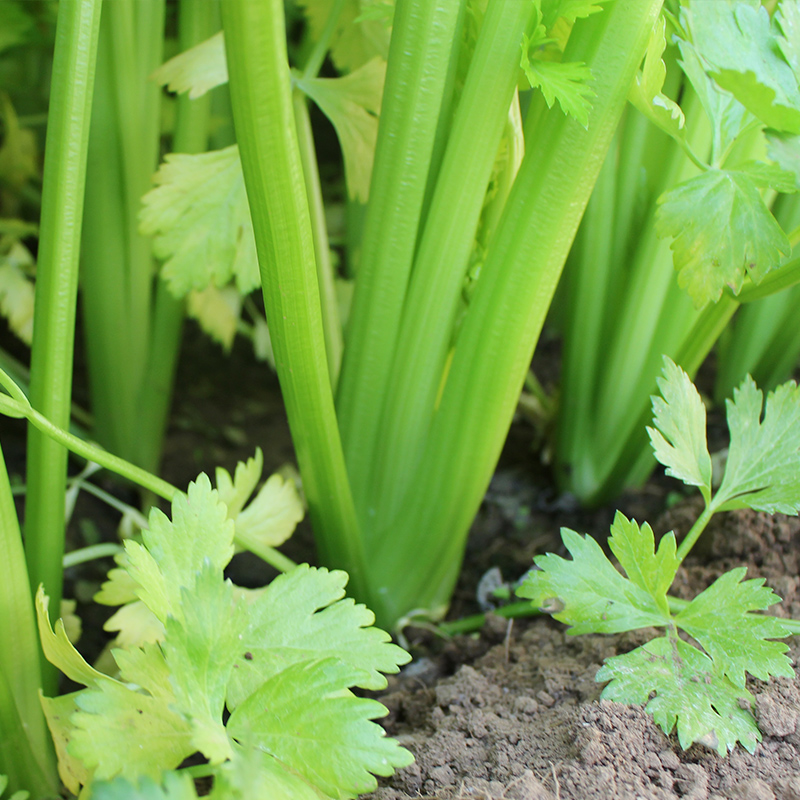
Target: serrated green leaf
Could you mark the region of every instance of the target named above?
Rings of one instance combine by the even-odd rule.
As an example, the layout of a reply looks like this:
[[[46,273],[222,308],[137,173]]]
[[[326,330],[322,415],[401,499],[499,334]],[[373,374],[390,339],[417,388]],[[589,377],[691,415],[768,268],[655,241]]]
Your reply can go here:
[[[725,471],[721,485],[712,503],[714,510],[746,507],[770,513],[797,514],[800,509],[800,391],[794,382],[785,383],[768,395],[762,422],[761,418],[763,395],[749,375],[734,392],[733,400],[726,401],[728,421],[731,439]]]
[[[235,519],[236,540],[243,546],[248,547],[249,543],[255,542],[271,547],[277,547],[282,544],[289,538],[304,515],[304,508],[294,480],[285,480],[280,474],[273,474],[263,485],[256,496]]]
[[[539,570],[531,571],[516,592],[518,596],[532,600],[535,605],[553,613],[553,617],[571,627],[569,633],[576,635],[586,633],[612,633],[644,627],[664,625],[669,622],[669,614],[665,615],[656,599],[647,591],[621,575],[613,566],[595,540],[588,536],[583,536],[562,527],[562,540],[572,556],[571,562],[551,553],[534,559]]]
[[[154,237],[154,253],[163,262],[162,274],[172,292],[181,298],[191,290],[201,290],[212,284],[220,288],[233,279],[241,294],[247,294],[260,285],[254,237],[238,148],[234,145],[221,150],[198,154],[169,154],[154,177],[156,187],[142,198],[143,206],[139,217],[141,233]]]
[[[737,171],[744,173],[752,180],[755,185],[761,188],[769,188],[782,193],[794,193],[798,191],[793,173],[783,169],[777,164],[770,164],[760,161],[750,161],[737,166]]]
[[[756,122],[756,118],[731,94],[721,89],[707,73],[706,66],[694,46],[685,40],[679,39],[678,44],[681,54],[680,65],[696,92],[712,126],[712,146],[711,163],[716,166],[730,146],[743,130]]]
[[[247,622],[244,603],[234,601],[232,584],[224,582],[222,571],[207,564],[190,590],[182,589],[182,612],[180,621],[170,616],[166,623],[166,637],[162,646],[175,695],[175,706],[192,724],[194,745],[213,765],[232,757],[233,753],[222,719],[227,686],[235,660],[242,655],[242,638]]]
[[[162,641],[164,637],[164,625],[142,601],[137,600],[128,603],[119,608],[104,624],[103,629],[109,632],[118,632],[114,643],[123,648],[129,648]]]
[[[800,189],[800,135],[784,134],[773,132],[767,132],[768,157],[776,162],[781,169],[792,174],[794,178],[794,190]]]
[[[591,99],[596,94],[588,84],[592,76],[591,70],[582,62],[559,63],[530,57],[531,40],[524,34],[521,66],[532,88],[540,88],[550,109],[556,100],[564,113],[571,116],[584,127],[588,127],[588,118],[591,107]]]
[[[244,299],[242,293],[230,284],[220,288],[211,284],[202,290],[193,290],[188,293],[186,309],[189,316],[197,321],[203,331],[222,346],[225,351],[229,352],[235,338],[241,318],[241,312]]]
[[[234,739],[248,739],[330,797],[348,798],[372,790],[378,785],[372,775],[391,775],[395,768],[410,764],[414,757],[395,741],[386,738],[383,729],[371,720],[386,714],[385,708],[377,701],[355,697],[347,688],[351,681],[352,669],[336,658],[294,663],[268,680],[232,712],[227,728]]]
[[[377,136],[378,124],[387,62],[379,58],[373,58],[346,76],[339,78],[296,78],[296,85],[315,102],[335,127],[343,154],[348,192],[351,199],[366,202],[368,197]]]
[[[55,622],[55,630],[51,627],[48,613],[49,599],[40,585],[35,600],[39,635],[45,657],[55,666],[74,682],[89,686],[96,685],[98,681],[107,680],[106,676],[91,667],[78,652],[67,637],[62,619]]]
[[[201,97],[213,88],[228,82],[228,76],[224,38],[222,30],[213,36],[167,61],[152,74],[151,79],[173,92],[180,93],[188,92],[189,98],[194,99]]]
[[[75,701],[78,692],[51,698],[40,696],[41,703],[53,741],[58,761],[58,770],[60,779],[66,788],[74,795],[78,795],[81,785],[87,783],[91,776],[89,771],[81,760],[71,755],[68,751],[68,746],[74,727],[71,722],[72,715],[78,710]]]
[[[720,86],[734,95],[740,102],[769,127],[781,131],[800,133],[800,92],[795,74],[783,55],[767,9],[747,2],[698,2],[682,9],[682,19],[691,31],[693,43],[710,67],[710,73]]]
[[[277,547],[288,539],[304,515],[303,504],[293,480],[286,480],[280,475],[274,474],[265,482],[254,499],[244,508],[245,504],[260,480],[263,464],[263,456],[259,447],[254,457],[243,463],[238,464],[233,478],[223,468],[217,468],[216,475],[217,488],[228,509],[229,518],[234,519],[236,544],[247,548],[249,543],[256,542],[269,547]]]
[[[656,459],[667,468],[666,474],[700,488],[707,504],[711,498],[712,466],[706,438],[706,410],[698,392],[687,374],[669,358],[664,357],[663,377],[658,378],[658,384],[662,397],[652,396],[655,428],[647,428]]]
[[[772,676],[794,677],[792,666],[786,654],[789,648],[785,643],[770,640],[787,636],[789,632],[782,620],[774,617],[754,614],[750,612],[767,609],[781,600],[764,584],[764,579],[754,579],[742,582],[747,570],[741,567],[724,574],[675,617],[676,624],[698,641],[712,658],[718,670],[739,687],[745,687],[746,672],[765,682]]]
[[[8,253],[0,255],[0,315],[6,318],[11,329],[23,342],[30,345],[32,340],[33,326],[34,298],[35,293],[33,281],[27,276],[34,264],[33,257],[23,244],[16,242],[9,247]]]
[[[782,35],[777,36],[778,46],[785,59],[794,72],[796,77],[800,75],[800,7],[795,0],[784,0],[779,5],[774,17],[775,22],[780,30]]]
[[[257,447],[254,455],[245,462],[237,462],[233,478],[225,468],[217,467],[215,473],[216,487],[221,501],[228,507],[228,518],[233,519],[241,512],[245,504],[255,489],[261,477],[263,466],[263,453],[260,447]]]
[[[188,774],[175,772],[166,772],[158,783],[146,777],[137,783],[131,782],[123,778],[119,777],[111,781],[98,781],[92,784],[92,800],[195,800],[198,796],[195,789],[194,782]]]
[[[394,673],[411,658],[405,651],[390,642],[390,636],[383,631],[373,627],[374,615],[365,607],[344,596],[347,573],[302,565],[276,579],[249,605],[249,622],[231,680],[228,697],[229,706],[236,707],[248,697],[266,680],[291,665],[317,658],[338,657],[350,672],[350,685],[376,690],[385,687],[386,679],[382,673]]]
[[[685,124],[685,117],[679,105],[665,95],[662,91],[666,75],[666,67],[662,59],[666,45],[665,30],[666,22],[664,17],[660,16],[652,33],[642,69],[635,78],[628,96],[629,101],[652,122],[669,135],[677,140],[684,139],[683,129]]]
[[[222,765],[215,776],[214,785],[208,800],[252,800],[256,798],[267,797],[271,800],[327,800],[327,796],[314,787],[300,776],[290,772],[272,756],[254,747],[244,748],[237,746],[233,760]]]
[[[106,581],[101,584],[101,588],[93,597],[94,601],[105,605],[116,606],[136,600],[136,589],[138,584],[130,575],[127,568],[128,564],[127,559],[124,553],[120,553],[113,558],[118,566],[108,571]]]
[[[126,683],[133,684],[146,691],[155,698],[165,699],[171,703],[175,703],[175,695],[170,679],[170,672],[162,648],[155,643],[148,643],[141,647],[126,649],[113,649],[112,654],[120,670],[120,679]]]
[[[671,246],[680,286],[687,289],[698,308],[717,300],[727,285],[736,293],[740,290],[746,273],[757,283],[792,251],[788,238],[764,204],[752,171],[732,170],[710,170],[679,185],[660,197],[656,221],[659,237],[674,237]]]
[[[69,753],[83,762],[96,779],[110,779],[118,775],[134,780],[147,776],[157,781],[164,770],[176,768],[187,757],[195,752],[190,724],[171,708],[168,699],[149,696],[131,689],[106,677],[93,688],[76,694],[75,701],[79,709],[71,718],[74,729],[68,748]]]
[[[559,18],[564,18],[567,22],[572,23],[579,18],[584,18],[603,10],[601,3],[605,0],[541,0],[542,23],[549,31]]]
[[[143,532],[144,546],[129,540],[125,542],[130,574],[138,583],[138,595],[162,623],[171,614],[180,620],[181,588],[190,588],[207,560],[221,571],[227,565],[233,554],[234,523],[227,519],[227,509],[205,475],[201,475],[189,487],[187,495],[179,494],[172,503],[172,521],[156,508],[152,511],[149,520],[149,529]]]
[[[354,71],[377,56],[385,60],[388,55],[390,31],[386,24],[386,14],[382,13],[377,20],[367,13],[377,6],[386,6],[385,0],[345,0],[338,19],[331,41],[330,55],[337,69],[344,72]],[[329,19],[334,7],[334,0],[298,0],[298,4],[305,12],[308,22],[310,35],[313,40],[319,39]]]
[[[597,681],[611,681],[602,692],[601,698],[618,702],[643,705],[668,736],[677,724],[678,739],[684,750],[698,741],[715,748],[723,756],[739,742],[752,753],[761,736],[752,715],[740,705],[741,700],[751,705],[752,699],[747,689],[738,687],[716,672],[711,658],[674,635],[656,638],[631,652],[609,658],[596,676]]]
[[[673,582],[680,562],[676,556],[676,543],[674,534],[670,533],[661,538],[658,551],[655,550],[654,535],[650,525],[645,522],[640,528],[636,522],[627,519],[622,513],[618,511],[612,524],[609,546],[630,580],[653,597],[665,617],[669,615],[666,593]]]

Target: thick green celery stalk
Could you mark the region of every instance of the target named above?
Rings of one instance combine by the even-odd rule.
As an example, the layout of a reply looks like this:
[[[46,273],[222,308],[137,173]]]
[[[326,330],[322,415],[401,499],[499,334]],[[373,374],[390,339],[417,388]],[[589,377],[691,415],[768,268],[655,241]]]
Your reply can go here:
[[[614,148],[610,151],[575,242],[566,277],[562,387],[556,441],[556,474],[561,486],[586,503],[596,502],[620,490],[608,477],[622,459],[629,463],[630,455],[621,456],[630,435],[640,440],[644,425],[637,424],[653,390],[664,352],[673,356],[698,316],[688,296],[677,286],[669,243],[657,237],[655,225],[655,199],[664,191],[700,172],[677,145],[648,123],[634,108],[628,108]],[[691,146],[702,153],[710,146],[711,132],[697,95],[687,88],[684,102]],[[641,178],[643,171],[647,179],[643,188]],[[639,217],[631,213],[640,208]]]
[[[582,214],[622,113],[629,85],[638,66],[661,4],[647,0],[617,0],[601,13],[575,23],[563,60],[585,62],[591,67],[595,93],[587,129],[558,111],[545,111],[543,99],[538,98],[526,117],[526,153],[493,240],[460,331],[439,407],[434,415],[422,458],[415,470],[415,483],[405,496],[398,516],[381,522],[381,540],[373,564],[384,615],[393,620],[418,607],[439,613],[447,603],[462,556],[466,535],[496,465],[537,339]]]
[[[435,617],[446,607],[460,563],[467,531],[496,464],[534,347],[574,234],[623,108],[627,92],[661,5],[659,0],[617,0],[601,13],[575,24],[564,60],[588,62],[596,96],[587,129],[540,101],[528,115],[528,150],[501,215],[451,355],[452,330],[468,256],[488,179],[512,99],[522,35],[532,6],[490,1],[463,95],[453,104],[454,35],[462,21],[454,3],[401,0],[397,3],[371,192],[353,310],[337,400],[346,467],[330,395],[314,266],[313,244],[294,125],[280,1],[258,5],[232,0],[222,6],[234,115],[257,242],[268,317],[297,454],[323,559],[350,571],[355,595],[372,606],[383,625],[392,625],[418,608]],[[454,262],[448,270],[441,267],[444,254]],[[447,205],[457,204],[458,214],[448,215]],[[408,349],[403,336],[418,337]]]
[[[31,367],[30,399],[34,407],[63,429],[69,425],[76,297],[90,112],[94,82],[101,0],[65,0],[59,6],[45,156]],[[52,598],[55,612],[59,608],[63,582],[61,563],[64,546],[67,451],[34,428],[29,429],[27,458],[27,488],[25,523],[26,551],[30,584],[34,592],[41,583]],[[56,672],[48,666],[43,668],[45,688],[52,688]]]
[[[449,79],[457,53],[456,44],[464,0],[400,0],[396,4],[370,194],[363,233],[359,266],[337,399],[337,410],[352,488],[364,525],[371,512],[368,487],[375,468],[375,450],[382,435],[380,424],[404,309],[404,301],[416,250],[437,137],[442,124],[440,111],[448,106],[447,92],[453,90]]]
[[[41,674],[36,623],[20,529],[3,456],[0,449],[0,561],[4,566],[4,577],[0,584],[0,728],[3,744],[0,748],[0,773],[8,776],[10,793],[20,790],[30,791],[34,799],[57,794],[58,782],[52,745],[40,704]]]
[[[183,319],[183,305],[170,295],[162,281],[156,281],[150,242],[137,232],[140,198],[149,188],[157,164],[160,142],[160,89],[148,77],[162,62],[165,0],[105,0],[98,59],[101,65],[93,107],[85,214],[92,222],[84,231],[81,284],[92,409],[95,417],[95,436],[105,447],[152,471],[158,467]],[[206,25],[201,25],[202,32],[214,32]]]
[[[366,575],[363,548],[339,436],[325,346],[310,215],[295,125],[290,72],[287,57],[282,0],[254,3],[243,0],[226,0],[222,7],[233,114],[253,222],[266,309],[277,368],[312,521],[320,537],[322,556],[328,563],[349,565],[352,591],[364,597]]]

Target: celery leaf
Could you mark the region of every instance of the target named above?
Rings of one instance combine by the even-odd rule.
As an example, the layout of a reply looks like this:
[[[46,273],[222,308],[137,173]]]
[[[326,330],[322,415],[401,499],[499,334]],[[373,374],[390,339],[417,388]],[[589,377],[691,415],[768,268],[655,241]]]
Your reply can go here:
[[[215,35],[172,58],[156,70],[151,76],[152,80],[176,93],[188,92],[190,99],[199,98],[215,87],[228,82],[228,77],[224,37],[221,31]]]
[[[549,32],[558,19],[562,18],[571,23],[580,18],[584,18],[603,10],[602,5],[603,0],[541,0],[540,4],[542,15],[542,22]]]
[[[735,170],[711,170],[682,183],[660,197],[656,223],[660,237],[673,237],[672,248],[679,284],[688,291],[696,306],[701,307],[718,299],[727,285],[736,293],[740,291],[746,272],[756,284],[792,250],[788,238],[765,205],[758,188],[764,185],[766,177],[783,187],[789,186],[790,176],[778,167],[750,162]]]
[[[378,123],[387,62],[379,58],[373,58],[346,76],[338,78],[296,78],[297,86],[315,102],[335,127],[343,154],[348,192],[351,199],[366,202],[368,194],[377,137]]]
[[[347,688],[351,683],[352,671],[348,665],[336,658],[294,662],[267,680],[246,700],[234,709],[228,722],[228,728],[233,738],[248,740],[331,797],[353,797],[376,788],[377,782],[371,773],[390,776],[395,768],[408,765],[412,760],[411,754],[386,736],[381,727],[370,720],[385,715],[386,709],[377,701],[355,697]]]
[[[301,776],[285,769],[281,763],[272,756],[253,746],[243,748],[236,747],[233,760],[222,764],[215,778],[214,785],[208,800],[252,800],[256,798],[268,797],[272,800],[324,800],[320,792]],[[252,741],[253,736],[248,736],[246,741]]]
[[[147,776],[157,781],[163,770],[177,768],[184,759],[196,751],[192,741],[191,724],[174,710],[169,698],[147,695],[107,678],[94,687],[76,694],[75,702],[79,710],[70,718],[74,728],[68,750],[93,772],[94,779],[110,779],[119,774],[132,780]]]
[[[235,660],[239,657],[246,620],[244,603],[234,601],[232,584],[224,582],[221,569],[212,567],[210,563],[205,565],[193,587],[182,591],[182,619],[168,618],[163,649],[175,693],[175,706],[192,724],[194,746],[214,764],[232,757],[232,749],[222,721],[222,717],[228,683]]]
[[[756,118],[730,93],[721,89],[707,73],[707,68],[697,50],[690,42],[681,39],[677,42],[681,55],[680,65],[694,88],[712,126],[712,141],[711,164],[717,165],[737,137],[748,127],[757,122]]]
[[[597,681],[611,681],[603,690],[602,698],[618,702],[644,705],[646,711],[652,714],[657,724],[669,735],[676,726],[680,745],[684,749],[699,741],[712,746],[723,756],[739,742],[752,753],[761,737],[753,717],[741,704],[752,704],[748,690],[736,686],[717,671],[712,660],[698,649],[673,635],[660,637],[630,652],[608,658],[596,677]]]
[[[676,556],[676,543],[674,533],[663,536],[656,551],[653,531],[646,522],[640,528],[635,520],[629,520],[618,511],[611,526],[609,546],[624,570],[629,580],[647,592],[656,602],[664,616],[669,613],[665,595],[673,581],[680,562]]]
[[[303,504],[294,481],[284,479],[279,473],[270,476],[246,508],[244,506],[260,480],[263,466],[263,453],[258,447],[255,456],[245,463],[241,462],[237,465],[233,479],[225,469],[216,468],[216,482],[220,497],[228,508],[228,517],[234,520],[236,545],[247,548],[248,544],[256,541],[269,547],[277,547],[289,538],[304,515]]]
[[[778,387],[768,395],[762,421],[763,394],[748,376],[734,392],[733,400],[726,401],[731,440],[723,480],[712,504],[716,510],[746,507],[771,513],[799,514],[800,510],[800,390],[793,381]]]
[[[219,288],[211,283],[203,289],[190,291],[187,298],[187,314],[198,322],[203,331],[222,346],[226,353],[229,353],[239,327],[244,296],[232,284]]]
[[[119,777],[111,781],[97,781],[92,788],[92,800],[194,800],[198,797],[193,781],[188,774],[170,771],[164,774],[163,779],[158,783],[146,777],[136,784]]]
[[[169,154],[154,177],[156,187],[144,196],[139,218],[141,233],[154,237],[154,254],[163,261],[162,274],[172,292],[180,298],[193,289],[201,290],[212,284],[220,288],[233,279],[243,295],[260,286],[254,236],[238,149],[235,145],[220,150],[199,154]]]
[[[800,94],[797,77],[785,55],[789,48],[789,42],[779,35],[772,23],[766,8],[745,2],[697,2],[682,10],[683,18],[691,31],[694,44],[709,67],[709,72],[719,86],[730,92],[749,110],[769,127],[782,132],[800,133]]]
[[[666,75],[666,67],[662,58],[666,46],[665,29],[666,23],[664,17],[659,17],[650,39],[642,68],[635,78],[628,97],[629,101],[652,122],[669,135],[677,140],[684,139],[683,129],[685,124],[685,117],[678,104],[666,96],[662,91]]]
[[[191,589],[206,560],[222,571],[233,555],[234,525],[227,517],[227,509],[211,486],[207,477],[202,475],[189,487],[188,495],[179,494],[172,502],[172,522],[158,509],[152,510],[149,521],[150,529],[143,532],[144,545],[130,540],[126,541],[126,551],[129,563],[129,572],[139,585],[137,594],[163,623],[170,614],[180,619],[181,588]]]
[[[769,587],[764,587],[764,578],[742,581],[747,571],[744,566],[725,573],[675,617],[675,623],[699,642],[715,663],[718,671],[726,676],[732,683],[741,688],[745,687],[746,671],[763,682],[773,676],[794,677],[792,666],[786,654],[789,648],[785,643],[770,640],[787,636],[790,632],[779,618],[750,613],[766,609],[781,601]],[[726,624],[720,625],[720,619],[726,620]]]
[[[522,53],[521,66],[532,88],[540,88],[550,109],[557,100],[564,113],[571,116],[586,129],[588,125],[589,112],[591,109],[591,98],[595,96],[595,92],[589,85],[592,75],[591,71],[587,65],[581,62],[562,62],[550,61],[530,56],[531,45],[537,41],[524,34]]]
[[[663,376],[657,380],[662,397],[653,396],[654,428],[647,428],[656,459],[667,468],[666,474],[681,480],[688,485],[698,486],[706,501],[710,500],[712,484],[712,466],[706,438],[706,410],[698,392],[688,375],[665,356]]]
[[[34,268],[34,260],[29,250],[19,241],[11,243],[6,252],[0,252],[0,315],[7,319],[10,329],[24,342],[30,346],[32,340],[34,312],[34,298],[35,294],[34,283],[30,276]]]
[[[40,697],[42,707],[53,742],[58,761],[58,772],[64,786],[74,795],[78,795],[81,786],[90,780],[90,773],[81,760],[70,754],[68,747],[73,730],[70,720],[73,714],[78,710],[75,701],[78,691],[53,698]]]
[[[662,609],[658,599],[646,589],[621,575],[612,565],[597,542],[589,536],[583,536],[563,527],[562,539],[573,560],[568,560],[553,554],[538,556],[533,560],[539,569],[531,572],[516,593],[521,597],[531,599],[534,604],[552,613],[554,618],[570,626],[569,633],[575,635],[585,633],[611,633],[656,625],[665,625],[669,618]],[[663,567],[667,567],[671,559],[662,557],[655,559]],[[620,514],[615,521],[622,537]]]
[[[237,659],[229,690],[229,704],[237,706],[266,680],[292,664],[316,658],[336,657],[348,668],[350,676],[350,684],[369,689],[385,688],[386,680],[382,673],[393,673],[410,658],[406,652],[392,643],[388,634],[373,626],[375,616],[364,606],[344,597],[344,589],[347,579],[346,572],[301,566],[275,579],[249,606],[249,624],[243,638],[244,650]]]
[[[385,10],[385,0],[345,0],[334,31],[330,52],[331,59],[339,71],[346,72],[354,71],[377,56],[385,60],[388,54],[390,30],[386,23],[388,19]],[[311,41],[315,41],[320,38],[334,8],[335,0],[298,0],[298,4],[306,13]],[[381,11],[377,19],[373,13],[375,9]]]

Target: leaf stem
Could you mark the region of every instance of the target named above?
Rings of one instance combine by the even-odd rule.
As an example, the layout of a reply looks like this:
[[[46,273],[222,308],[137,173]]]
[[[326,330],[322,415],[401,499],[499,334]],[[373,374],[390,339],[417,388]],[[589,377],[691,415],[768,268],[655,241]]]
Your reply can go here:
[[[46,143],[31,368],[31,400],[60,426],[68,427],[70,415],[76,304],[90,114],[94,83],[101,5],[100,0],[64,0],[59,5]],[[68,454],[57,441],[29,428],[25,528],[26,549],[31,595],[42,582],[53,599],[53,608],[59,608],[63,583],[62,560],[64,548],[65,516],[64,496]],[[56,671],[43,663],[46,691],[55,687]]]
[[[708,524],[716,509],[711,501],[706,507],[682,541],[676,553],[678,564],[682,563]]]
[[[345,4],[345,0],[334,0],[330,13],[321,34],[314,47],[303,70],[303,79],[315,78],[318,75],[330,46]]]

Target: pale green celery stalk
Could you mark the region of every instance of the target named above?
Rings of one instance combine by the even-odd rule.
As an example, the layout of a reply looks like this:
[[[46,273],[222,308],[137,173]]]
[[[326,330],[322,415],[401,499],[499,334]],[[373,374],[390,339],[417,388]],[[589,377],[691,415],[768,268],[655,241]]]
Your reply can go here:
[[[602,168],[582,221],[565,269],[565,295],[566,317],[563,339],[562,365],[556,448],[556,474],[563,477],[568,486],[583,486],[594,482],[594,453],[588,445],[593,436],[596,391],[607,341],[604,332],[608,319],[619,312],[619,298],[610,288],[616,270],[622,272],[622,265],[613,259],[615,244],[617,177],[619,169],[616,148],[613,144]]]
[[[332,389],[335,394],[344,348],[343,336],[329,243],[322,192],[308,107],[308,102],[303,93],[296,89],[293,93],[293,104],[297,129],[297,134],[311,221],[320,298],[326,354]]]
[[[662,133],[655,136],[640,124],[640,115],[631,107],[626,120],[635,124],[638,136],[647,137],[647,147],[621,153],[620,160],[636,156],[647,170],[646,212],[636,225],[623,231],[625,238],[614,243],[612,276],[604,294],[593,299],[590,292],[583,297],[585,305],[571,310],[572,328],[567,330],[565,345],[565,384],[562,394],[556,451],[557,477],[562,487],[576,495],[583,503],[592,504],[620,490],[625,461],[629,467],[646,447],[643,424],[636,426],[648,407],[663,353],[673,354],[698,317],[687,295],[677,286],[669,243],[658,239],[655,228],[655,198],[673,185],[698,173],[677,144],[664,145]],[[709,145],[711,133],[697,95],[687,88],[684,102],[691,145],[702,152]],[[584,366],[574,359],[594,341],[592,385],[579,372]],[[591,319],[591,303],[602,303],[603,323],[593,330],[584,329],[584,320]],[[571,278],[575,282],[592,281],[591,251],[586,251],[588,259]],[[636,203],[637,197],[618,195],[617,208]],[[631,455],[628,445],[632,436],[640,447]],[[575,400],[588,390],[590,401]]]
[[[37,630],[22,539],[3,455],[0,448],[0,561],[4,566],[4,577],[0,584],[0,729],[3,743],[0,749],[0,774],[8,775],[10,795],[19,790],[29,790],[35,800],[40,797],[57,794],[58,782],[51,742],[39,701],[41,678]]]
[[[382,526],[382,545],[371,565],[381,604],[378,618],[391,622],[418,607],[441,613],[447,602],[462,556],[466,534],[496,465],[544,318],[581,217],[620,118],[631,81],[639,65],[661,4],[658,0],[617,0],[589,18],[575,23],[563,60],[585,62],[591,67],[595,92],[587,130],[556,108],[546,113],[541,107],[528,118],[539,121],[534,130],[526,130],[526,155],[490,248],[456,344],[453,361],[423,458],[401,514]]]
[[[100,0],[64,0],[59,4],[45,154],[31,369],[30,401],[62,429],[69,425],[78,267],[90,113],[95,70],[100,12]],[[29,428],[27,459],[27,485],[25,534],[28,575],[32,592],[42,583],[53,600],[52,609],[59,609],[63,584],[61,561],[64,548],[67,451],[34,428]],[[43,663],[44,690],[55,689],[56,669]]]
[[[368,208],[364,225],[359,267],[337,396],[338,417],[353,494],[361,516],[368,505],[366,492],[374,467],[374,451],[380,437],[380,420],[418,235],[439,120],[451,62],[451,50],[464,0],[398,0],[395,11]]]
[[[165,0],[107,0],[100,41],[100,71],[92,119],[86,212],[97,224],[86,227],[83,244],[82,291],[91,394],[98,440],[110,449],[153,471],[159,460],[181,329],[182,307],[155,278],[155,267],[149,241],[137,233],[140,198],[150,187],[160,147],[160,90],[148,77],[162,61]],[[214,7],[206,4],[205,15]]]
[[[522,38],[532,11],[530,4],[490,0],[458,105],[430,207],[422,231],[404,307],[372,463],[368,518],[391,519],[398,511],[414,478],[414,470],[425,444],[452,339],[454,321],[460,304],[467,266],[487,188],[516,87]]]
[[[156,280],[154,290],[154,303],[150,325],[149,347],[145,362],[145,374],[137,391],[140,411],[140,430],[146,432],[139,440],[139,454],[136,462],[150,470],[156,470],[160,460],[171,400],[184,318],[184,302],[175,298],[162,280]],[[182,153],[200,153],[207,151],[212,98],[208,94],[196,99],[190,99],[186,93],[177,97],[175,125],[171,151]],[[179,7],[178,30],[180,51],[184,51],[212,36],[220,28],[218,3],[213,0],[181,0]],[[161,60],[161,43],[158,47],[142,64]],[[148,85],[149,74],[139,77],[140,85]],[[158,118],[158,108],[152,110],[154,120]],[[160,96],[148,93],[149,100]]]
[[[800,357],[800,327],[797,323],[797,312],[800,301],[800,285],[748,304],[739,310],[733,324],[719,344],[714,396],[718,404],[731,395],[747,373],[751,375],[762,389],[769,390],[789,378]],[[781,195],[775,202],[773,212],[784,230],[791,231],[800,223],[800,197],[796,195]]]
[[[316,271],[313,236],[294,119],[291,78],[288,65],[282,0],[254,3],[243,0],[226,0],[222,7],[233,114],[254,228],[266,310],[272,336],[276,365],[311,516],[324,560],[334,566],[347,566],[351,571],[351,591],[364,597],[366,566],[338,430],[327,364]]]

